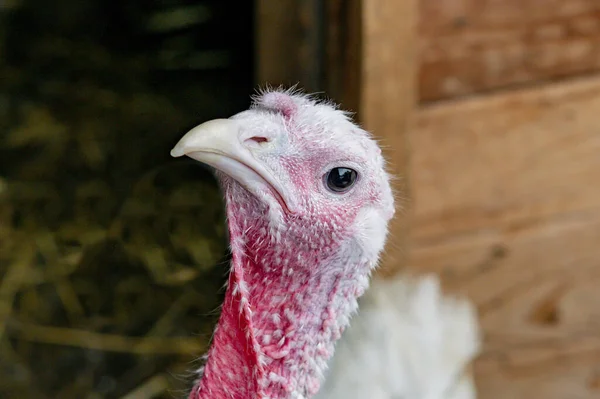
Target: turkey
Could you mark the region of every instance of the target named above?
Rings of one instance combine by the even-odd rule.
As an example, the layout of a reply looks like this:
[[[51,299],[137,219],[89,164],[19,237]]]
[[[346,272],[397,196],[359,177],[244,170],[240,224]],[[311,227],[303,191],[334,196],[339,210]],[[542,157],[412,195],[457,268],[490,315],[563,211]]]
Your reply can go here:
[[[250,108],[229,118],[205,122],[184,135],[171,151],[173,157],[186,156],[213,167],[225,197],[232,261],[220,317],[198,379],[188,399],[220,399],[405,398],[426,399],[443,398],[452,388],[464,393],[461,399],[474,394],[469,380],[460,380],[463,367],[474,354],[477,339],[471,309],[464,303],[447,301],[440,297],[436,281],[430,279],[378,282],[364,298],[363,310],[353,323],[353,328],[343,333],[358,308],[358,300],[365,292],[386,240],[389,220],[394,216],[394,200],[382,153],[374,139],[333,104],[293,91],[269,90],[257,94]],[[337,355],[332,359],[336,343],[343,336]],[[319,393],[326,375],[327,381]]]

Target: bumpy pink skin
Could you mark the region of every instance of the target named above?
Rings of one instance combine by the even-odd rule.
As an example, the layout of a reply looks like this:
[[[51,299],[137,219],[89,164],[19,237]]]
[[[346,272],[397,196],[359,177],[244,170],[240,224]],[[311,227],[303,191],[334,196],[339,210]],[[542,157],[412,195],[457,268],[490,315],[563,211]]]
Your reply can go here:
[[[328,360],[333,354],[335,341],[339,339],[357,305],[357,299],[368,286],[368,278],[384,245],[388,222],[394,213],[393,200],[380,150],[367,133],[351,123],[345,114],[328,104],[317,103],[308,97],[286,92],[267,92],[258,97],[251,109],[231,117],[242,121],[248,136],[266,138],[268,145],[259,144],[253,151],[254,156],[290,188],[293,213],[286,210],[272,192],[249,192],[230,177],[217,173],[225,194],[233,260],[221,316],[200,379],[190,394],[189,399],[307,399],[318,391]],[[323,173],[335,166],[348,166],[357,169],[360,176],[354,188],[344,195],[328,192],[323,182]],[[250,144],[262,143],[262,139]]]

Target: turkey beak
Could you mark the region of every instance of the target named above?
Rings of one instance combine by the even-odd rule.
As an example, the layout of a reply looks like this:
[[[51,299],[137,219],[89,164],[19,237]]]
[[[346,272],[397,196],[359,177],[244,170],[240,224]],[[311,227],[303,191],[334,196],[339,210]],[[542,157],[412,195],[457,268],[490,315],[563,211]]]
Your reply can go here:
[[[282,207],[289,212],[293,211],[290,195],[267,168],[253,156],[251,149],[244,145],[240,137],[240,127],[237,121],[230,119],[216,119],[201,124],[185,134],[170,152],[171,156],[176,157],[186,156],[213,167],[237,181],[249,191],[255,193],[265,189],[271,190]]]

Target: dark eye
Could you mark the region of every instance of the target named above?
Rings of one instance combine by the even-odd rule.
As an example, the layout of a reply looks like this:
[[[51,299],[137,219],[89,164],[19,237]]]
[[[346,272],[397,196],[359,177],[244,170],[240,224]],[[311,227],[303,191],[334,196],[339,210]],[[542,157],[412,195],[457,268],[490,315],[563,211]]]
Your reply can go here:
[[[337,167],[330,170],[325,176],[325,183],[328,189],[332,191],[337,193],[344,192],[348,190],[352,187],[356,180],[358,175],[356,171],[352,169],[343,167]]]

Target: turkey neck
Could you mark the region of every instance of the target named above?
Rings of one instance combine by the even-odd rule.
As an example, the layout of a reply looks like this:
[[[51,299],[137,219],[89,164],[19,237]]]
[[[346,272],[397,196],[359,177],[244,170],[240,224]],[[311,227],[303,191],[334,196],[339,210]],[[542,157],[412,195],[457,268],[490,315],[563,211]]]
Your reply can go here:
[[[315,236],[316,243],[305,237],[311,237],[310,232],[300,231],[299,222],[285,223],[283,230],[272,230],[266,206],[251,198],[242,199],[226,191],[228,226],[231,240],[232,262],[226,293],[220,316],[200,379],[190,395],[191,399],[308,399],[318,391],[328,359],[332,356],[335,342],[340,336],[357,306],[356,298],[364,292],[368,282],[369,262],[358,254],[356,245],[336,245],[333,239],[336,233],[320,226],[319,234]]]

